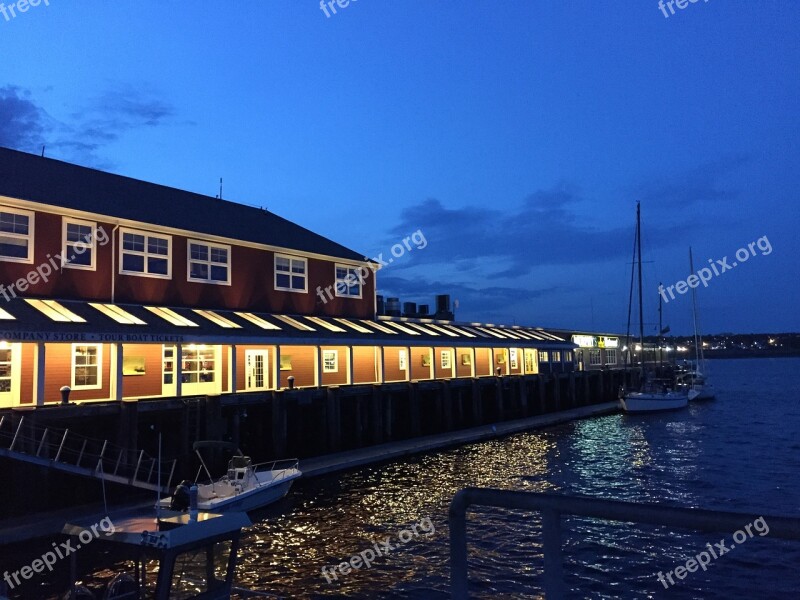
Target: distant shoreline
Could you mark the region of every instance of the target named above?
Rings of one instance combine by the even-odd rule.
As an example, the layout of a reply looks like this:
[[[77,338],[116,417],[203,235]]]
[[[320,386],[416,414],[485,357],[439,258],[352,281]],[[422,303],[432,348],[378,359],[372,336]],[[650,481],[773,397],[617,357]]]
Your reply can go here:
[[[782,352],[764,352],[740,350],[741,351],[731,350],[712,351],[706,350],[704,353],[705,358],[710,359],[745,358],[793,358],[800,357],[800,351]]]

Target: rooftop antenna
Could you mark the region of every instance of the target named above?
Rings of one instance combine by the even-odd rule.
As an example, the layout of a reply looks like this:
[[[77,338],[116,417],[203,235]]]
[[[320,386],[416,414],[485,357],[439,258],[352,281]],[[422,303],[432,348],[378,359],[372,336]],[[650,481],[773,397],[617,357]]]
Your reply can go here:
[[[42,150],[41,157],[45,157],[45,150],[46,146],[44,145],[43,144]]]
[[[221,200],[222,200],[223,185],[223,180],[221,176],[220,178],[220,189],[218,198]]]

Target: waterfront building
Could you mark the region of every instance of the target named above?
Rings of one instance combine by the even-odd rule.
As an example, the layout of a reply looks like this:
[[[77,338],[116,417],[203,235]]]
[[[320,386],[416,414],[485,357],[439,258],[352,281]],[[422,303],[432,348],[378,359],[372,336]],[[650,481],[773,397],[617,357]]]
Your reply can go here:
[[[562,372],[573,369],[575,344],[562,335],[536,328],[377,315],[376,282],[378,264],[361,254],[263,209],[158,185],[0,147],[0,408],[61,402],[63,388],[70,388],[69,400],[82,402],[260,392],[291,387],[315,387]]]

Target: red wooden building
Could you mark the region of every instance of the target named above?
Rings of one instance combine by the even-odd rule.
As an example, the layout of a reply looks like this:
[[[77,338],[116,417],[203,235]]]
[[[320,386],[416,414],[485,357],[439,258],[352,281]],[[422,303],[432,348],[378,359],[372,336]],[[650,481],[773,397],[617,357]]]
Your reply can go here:
[[[572,369],[574,344],[541,329],[376,317],[375,265],[364,256],[265,210],[6,149],[0,149],[0,408],[61,401],[60,388],[70,386],[72,401],[97,401],[258,391],[287,387],[291,378],[296,387],[379,383],[425,379],[522,374]]]

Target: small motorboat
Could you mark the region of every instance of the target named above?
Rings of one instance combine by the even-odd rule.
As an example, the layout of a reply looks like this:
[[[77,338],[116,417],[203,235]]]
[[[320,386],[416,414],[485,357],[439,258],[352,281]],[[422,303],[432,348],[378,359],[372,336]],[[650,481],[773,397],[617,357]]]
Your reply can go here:
[[[194,484],[189,481],[183,481],[176,489],[173,495],[159,501],[159,507],[176,511],[184,511],[188,509],[190,487],[197,486],[198,509],[205,511],[217,512],[230,511],[252,511],[277,501],[286,496],[294,480],[303,475],[298,467],[298,459],[292,459],[255,464],[234,445],[226,442],[208,441],[202,441],[194,443],[193,448],[200,460],[201,466]],[[200,451],[205,448],[224,449],[234,453],[228,464],[227,474],[217,479],[213,479]],[[206,482],[197,481],[204,470],[208,478]]]

